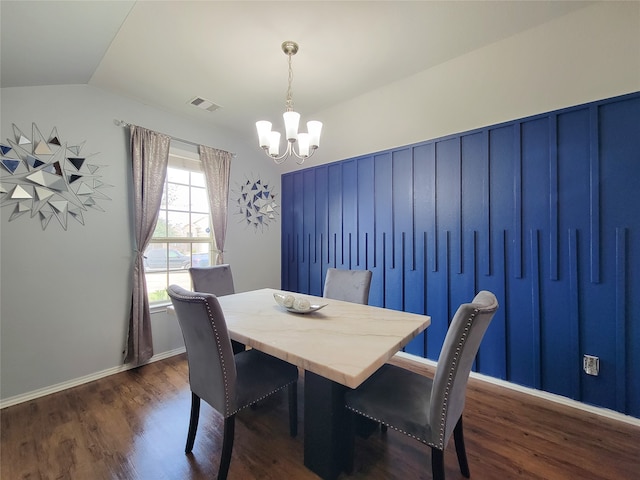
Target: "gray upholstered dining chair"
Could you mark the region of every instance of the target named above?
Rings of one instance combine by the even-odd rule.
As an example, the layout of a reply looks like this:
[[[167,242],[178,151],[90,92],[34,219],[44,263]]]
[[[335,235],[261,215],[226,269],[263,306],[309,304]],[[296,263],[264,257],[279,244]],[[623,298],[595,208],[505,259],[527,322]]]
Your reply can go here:
[[[235,293],[234,283],[231,269],[229,264],[224,264],[206,267],[192,267],[188,269],[192,280],[194,290],[198,292],[212,293],[218,296],[222,296]]]
[[[208,403],[224,417],[224,427],[222,453],[218,473],[218,480],[226,479],[231,459],[234,438],[235,416],[237,412],[288,386],[290,433],[294,438],[297,434],[297,390],[298,368],[293,365],[254,349],[233,354],[230,340],[223,312],[215,295],[189,291],[177,285],[171,285],[167,290],[175,309],[185,342],[189,369],[189,381],[192,394],[191,412],[185,452],[190,453],[193,447],[198,423],[201,399]]]
[[[368,304],[368,300],[372,276],[372,272],[368,270],[353,270],[329,268],[326,273],[323,293],[323,297],[328,298],[362,304]]]
[[[444,480],[444,449],[453,433],[460,469],[465,478],[470,476],[464,443],[462,417],[469,374],[484,334],[498,307],[497,299],[490,291],[480,291],[471,303],[463,304],[457,310],[447,332],[433,379],[390,364],[385,364],[358,388],[347,392],[345,399],[346,408],[352,413],[352,428],[357,415],[361,415],[401,432],[431,447],[433,480]],[[353,430],[351,434],[348,470],[353,470]]]
[[[231,268],[229,264],[223,264],[207,267],[191,267],[189,269],[194,291],[205,293],[212,293],[218,297],[228,295],[235,293],[234,283]],[[231,340],[233,352],[237,353],[246,349],[245,345],[239,342]]]

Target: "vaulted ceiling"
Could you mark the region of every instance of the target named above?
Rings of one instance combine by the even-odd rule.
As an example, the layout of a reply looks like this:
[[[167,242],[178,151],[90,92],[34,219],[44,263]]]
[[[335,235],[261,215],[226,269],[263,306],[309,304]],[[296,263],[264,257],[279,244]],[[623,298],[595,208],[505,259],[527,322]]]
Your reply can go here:
[[[265,118],[277,121],[283,111],[287,82],[287,58],[279,47],[284,40],[295,40],[301,48],[293,60],[293,96],[296,108],[306,117],[354,97],[435,66],[593,3],[577,1],[269,1],[0,1],[1,30],[1,87],[73,84],[88,84],[178,114],[236,130],[244,135],[254,130],[254,121]],[[202,97],[222,107],[212,113],[190,105],[194,97]]]

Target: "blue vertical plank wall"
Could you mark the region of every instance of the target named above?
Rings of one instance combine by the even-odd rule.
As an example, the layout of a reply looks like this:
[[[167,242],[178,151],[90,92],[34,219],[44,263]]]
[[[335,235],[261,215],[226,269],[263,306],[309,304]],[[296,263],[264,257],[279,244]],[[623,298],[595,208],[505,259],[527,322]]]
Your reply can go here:
[[[480,373],[640,417],[640,92],[578,106],[282,175],[282,289],[321,296],[326,268],[370,269],[373,273],[370,301],[371,305],[431,315],[433,324],[404,350],[436,361],[454,309],[483,288],[495,292],[501,306],[485,337],[473,367]],[[590,376],[581,371],[584,354],[600,357],[600,375]]]

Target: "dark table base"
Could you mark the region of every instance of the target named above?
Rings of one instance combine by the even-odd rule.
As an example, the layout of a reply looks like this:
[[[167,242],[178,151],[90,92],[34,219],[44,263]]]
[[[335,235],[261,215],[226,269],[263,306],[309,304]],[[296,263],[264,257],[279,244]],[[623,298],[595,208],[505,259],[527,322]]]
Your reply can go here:
[[[344,404],[344,395],[349,388],[311,372],[305,370],[304,386],[304,465],[325,480],[335,480],[346,467],[348,439],[348,416]]]

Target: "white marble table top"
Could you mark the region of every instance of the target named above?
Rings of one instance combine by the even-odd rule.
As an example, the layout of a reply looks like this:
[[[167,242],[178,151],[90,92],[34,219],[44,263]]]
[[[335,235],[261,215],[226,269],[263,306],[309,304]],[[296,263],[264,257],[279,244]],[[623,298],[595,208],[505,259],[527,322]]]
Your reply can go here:
[[[219,297],[218,299],[223,310],[231,338],[346,386],[356,388],[404,346],[430,325],[430,316],[415,314],[294,293],[296,297],[307,298],[311,304],[328,304],[323,308],[314,313],[302,314],[289,312],[277,304],[273,296],[273,292],[290,293],[272,289],[264,289]]]

